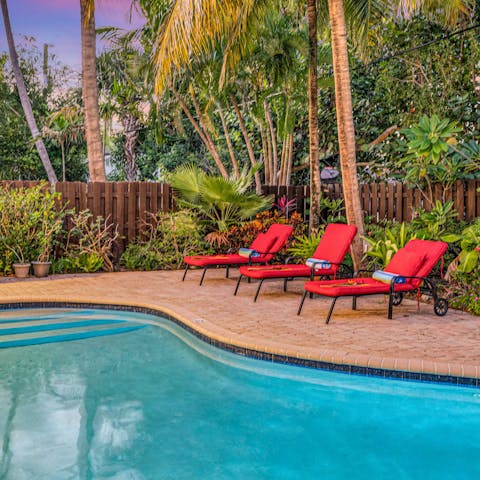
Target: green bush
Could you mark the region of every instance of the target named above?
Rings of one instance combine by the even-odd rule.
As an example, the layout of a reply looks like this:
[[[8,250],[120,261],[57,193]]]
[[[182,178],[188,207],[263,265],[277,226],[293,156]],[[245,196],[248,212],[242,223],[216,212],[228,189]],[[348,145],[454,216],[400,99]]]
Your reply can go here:
[[[375,233],[375,236],[368,237],[364,237],[364,240],[369,244],[369,249],[365,254],[365,258],[370,260],[370,268],[384,267],[389,263],[394,254],[410,240],[416,237],[416,235],[412,229],[411,225],[403,222],[402,224],[393,224],[388,228],[379,230],[375,229],[372,233]]]
[[[77,272],[91,273],[102,269],[106,271],[113,271],[114,267],[112,261],[112,248],[115,241],[118,237],[117,227],[107,220],[100,217],[94,219],[92,214],[88,209],[74,214],[70,218],[70,227],[67,233],[63,248],[62,256],[55,262],[53,271],[58,273]]]
[[[45,183],[31,188],[12,189],[5,187],[0,188],[0,268],[3,273],[8,274],[12,272],[12,264],[16,262],[23,263],[37,260],[48,261],[53,253],[53,249],[59,239],[65,213],[65,209],[58,206],[60,194],[51,192]]]
[[[152,217],[149,223],[145,225],[146,240],[138,239],[128,245],[120,260],[121,265],[130,270],[151,270],[179,268],[183,261],[183,257],[187,255],[209,253],[209,248],[204,238],[204,232],[196,217],[186,210],[172,213],[160,213]]]

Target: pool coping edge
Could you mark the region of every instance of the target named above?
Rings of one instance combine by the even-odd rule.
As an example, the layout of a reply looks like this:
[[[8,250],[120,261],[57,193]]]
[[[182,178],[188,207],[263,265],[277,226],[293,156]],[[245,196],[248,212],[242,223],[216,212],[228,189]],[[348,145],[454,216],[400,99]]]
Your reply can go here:
[[[164,317],[171,321],[207,344],[238,355],[255,359],[281,364],[286,364],[315,369],[333,371],[341,373],[409,381],[415,381],[472,387],[480,387],[480,378],[439,373],[428,373],[405,369],[382,368],[368,365],[371,359],[364,364],[357,360],[357,364],[347,363],[343,361],[329,361],[322,359],[308,358],[275,352],[269,352],[259,347],[253,348],[236,344],[231,341],[227,342],[216,338],[187,319],[169,309],[158,306],[152,306],[115,303],[52,301],[24,301],[22,302],[10,302],[0,303],[0,311],[11,309],[30,308],[93,308],[142,313]]]

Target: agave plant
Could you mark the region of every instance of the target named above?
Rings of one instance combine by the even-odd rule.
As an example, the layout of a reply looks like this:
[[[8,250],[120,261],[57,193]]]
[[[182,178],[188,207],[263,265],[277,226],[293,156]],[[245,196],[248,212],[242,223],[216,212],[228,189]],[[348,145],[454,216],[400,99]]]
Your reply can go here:
[[[254,172],[243,171],[239,178],[230,178],[226,179],[221,176],[214,176],[208,175],[195,165],[184,165],[176,169],[169,177],[169,181],[177,197],[177,202],[180,206],[188,208],[196,212],[209,223],[216,232],[225,233],[232,224],[239,223],[251,218],[258,213],[271,207],[273,201],[271,197],[261,196],[249,191],[253,178]]]

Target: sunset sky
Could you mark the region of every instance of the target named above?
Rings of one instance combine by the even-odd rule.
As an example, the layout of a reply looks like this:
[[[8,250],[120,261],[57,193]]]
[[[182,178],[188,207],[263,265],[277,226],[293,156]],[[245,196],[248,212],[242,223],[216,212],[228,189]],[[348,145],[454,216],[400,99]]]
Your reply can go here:
[[[16,43],[22,35],[35,37],[40,45],[47,43],[53,45],[52,50],[62,62],[67,64],[78,70],[81,64],[80,55],[80,0],[8,0],[9,12]],[[125,28],[132,28],[128,23],[131,0],[97,0],[96,17],[97,27],[104,26],[117,26]],[[7,51],[3,20],[0,20],[0,51]],[[134,26],[140,25],[140,20],[137,16],[134,20]]]

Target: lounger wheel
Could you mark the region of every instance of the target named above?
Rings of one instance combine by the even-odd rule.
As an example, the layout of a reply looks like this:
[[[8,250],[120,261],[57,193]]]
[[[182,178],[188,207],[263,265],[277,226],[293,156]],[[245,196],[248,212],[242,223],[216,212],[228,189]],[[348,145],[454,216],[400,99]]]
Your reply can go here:
[[[449,306],[447,300],[443,298],[440,298],[435,301],[434,306],[434,313],[438,316],[445,316],[448,311]]]
[[[392,304],[395,306],[397,306],[401,304],[403,300],[403,293],[401,292],[394,292],[392,296]]]

